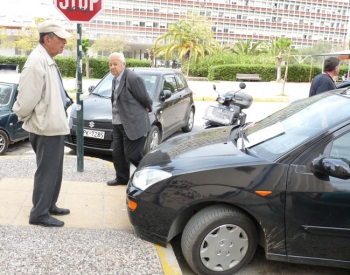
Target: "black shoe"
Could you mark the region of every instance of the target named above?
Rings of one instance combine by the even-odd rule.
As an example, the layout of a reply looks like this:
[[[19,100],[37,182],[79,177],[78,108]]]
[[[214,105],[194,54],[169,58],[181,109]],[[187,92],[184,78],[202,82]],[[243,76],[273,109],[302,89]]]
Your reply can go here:
[[[128,181],[126,181],[118,179],[114,179],[109,181],[108,180],[107,185],[110,186],[125,185],[127,185]]]
[[[39,222],[35,222],[29,221],[29,224],[34,225],[38,225],[46,227],[62,227],[64,224],[64,222],[52,217],[51,216],[48,220]]]
[[[70,214],[70,210],[68,209],[56,207],[54,208],[49,210],[49,213],[52,215],[66,215]]]

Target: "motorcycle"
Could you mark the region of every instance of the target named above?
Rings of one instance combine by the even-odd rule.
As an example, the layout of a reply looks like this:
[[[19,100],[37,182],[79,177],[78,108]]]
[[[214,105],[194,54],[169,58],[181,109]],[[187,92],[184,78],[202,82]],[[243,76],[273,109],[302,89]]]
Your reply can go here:
[[[218,127],[222,126],[235,125],[244,125],[246,118],[246,114],[241,110],[248,109],[251,105],[253,100],[252,96],[240,90],[242,90],[246,88],[246,84],[242,82],[239,85],[239,91],[230,91],[225,93],[221,95],[220,93],[216,91],[216,87],[214,83],[213,87],[214,91],[218,93],[218,96],[216,100],[219,103],[215,106],[211,106],[207,107],[205,114],[203,119],[207,120],[205,124],[206,128]]]

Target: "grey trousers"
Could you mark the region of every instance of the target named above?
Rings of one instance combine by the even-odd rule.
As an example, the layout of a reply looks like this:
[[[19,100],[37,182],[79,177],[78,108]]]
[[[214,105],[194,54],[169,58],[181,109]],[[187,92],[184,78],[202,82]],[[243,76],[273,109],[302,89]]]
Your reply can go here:
[[[143,157],[143,150],[146,138],[147,137],[142,137],[136,140],[130,140],[127,136],[124,129],[123,125],[119,124],[113,126],[113,133],[112,137],[114,146],[112,154],[113,159],[114,167],[116,171],[116,180],[129,181],[130,175],[130,162],[136,167],[138,166]]]
[[[64,142],[65,136],[43,136],[30,133],[29,136],[29,140],[36,155],[36,159],[37,169],[35,173],[34,180],[33,196],[32,197],[33,208],[31,209],[29,221],[32,222],[38,222],[45,221],[50,218],[49,209],[55,207],[61,188],[63,168],[64,146]]]

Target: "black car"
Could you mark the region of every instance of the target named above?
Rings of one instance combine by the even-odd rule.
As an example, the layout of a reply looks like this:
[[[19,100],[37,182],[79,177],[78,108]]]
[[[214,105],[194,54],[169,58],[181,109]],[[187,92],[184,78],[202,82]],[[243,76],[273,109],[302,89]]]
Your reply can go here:
[[[180,70],[157,68],[134,68],[133,70],[144,79],[147,90],[153,102],[153,111],[149,115],[150,120],[152,127],[148,135],[145,145],[144,153],[146,153],[154,148],[168,137],[181,129],[184,132],[189,132],[193,129],[195,111],[195,107],[193,99],[193,94]],[[94,152],[111,154],[113,146],[112,143],[112,110],[110,98],[113,75],[108,73],[99,83],[96,87],[90,87],[91,94],[84,101],[84,150]],[[72,149],[76,149],[76,127],[77,123],[76,104],[73,104],[71,109],[69,123],[70,129],[70,135],[66,136],[65,145]]]
[[[343,89],[324,93],[296,102],[258,122],[239,126],[221,127],[173,137],[145,156],[135,171],[127,186],[127,206],[129,218],[138,235],[147,240],[164,246],[176,236],[182,233],[181,242],[182,252],[190,267],[198,274],[233,274],[250,261],[258,244],[264,248],[267,259],[280,261],[350,268],[350,97],[350,90]]]
[[[0,65],[0,155],[5,154],[7,150],[9,145],[14,143],[29,138],[29,133],[22,129],[23,122],[18,121],[18,117],[12,110],[13,104],[15,103],[18,93],[20,73],[18,73],[18,66],[14,65]]]
[[[346,88],[350,87],[350,81],[345,81],[336,85],[338,89],[342,88]]]

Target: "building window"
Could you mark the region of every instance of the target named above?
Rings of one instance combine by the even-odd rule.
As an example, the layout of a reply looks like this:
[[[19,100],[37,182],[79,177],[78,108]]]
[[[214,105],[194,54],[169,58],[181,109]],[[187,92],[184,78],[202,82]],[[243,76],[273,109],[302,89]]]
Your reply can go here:
[[[242,19],[242,16],[241,15],[237,15],[237,19]]]
[[[140,27],[145,27],[145,22],[140,22],[139,25],[140,23]]]
[[[228,33],[228,29],[226,28],[224,28],[224,33]]]
[[[158,28],[159,27],[159,23],[155,22],[153,22],[153,26],[154,28]]]
[[[131,21],[126,21],[126,26],[131,26]]]

